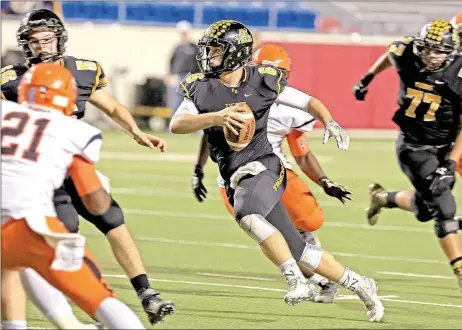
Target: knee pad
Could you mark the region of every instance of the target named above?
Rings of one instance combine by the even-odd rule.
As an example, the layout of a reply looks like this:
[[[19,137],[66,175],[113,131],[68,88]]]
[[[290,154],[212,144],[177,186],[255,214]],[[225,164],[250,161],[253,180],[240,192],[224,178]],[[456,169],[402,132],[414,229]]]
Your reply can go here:
[[[320,247],[307,243],[301,257],[299,261],[301,262],[307,267],[313,271],[317,269],[321,261],[323,251]]]
[[[272,225],[262,216],[258,214],[251,214],[246,216],[245,216],[240,220],[239,225],[245,232],[259,244],[260,244],[272,234],[279,231]]]
[[[99,220],[94,221],[93,224],[105,235],[110,231],[124,224],[124,215],[122,210],[116,201],[112,200],[111,205],[107,211],[102,215],[98,216]]]
[[[459,221],[453,218],[454,219],[446,220],[436,220],[435,223],[435,232],[438,238],[443,238],[450,234],[452,234],[456,233],[459,229]]]

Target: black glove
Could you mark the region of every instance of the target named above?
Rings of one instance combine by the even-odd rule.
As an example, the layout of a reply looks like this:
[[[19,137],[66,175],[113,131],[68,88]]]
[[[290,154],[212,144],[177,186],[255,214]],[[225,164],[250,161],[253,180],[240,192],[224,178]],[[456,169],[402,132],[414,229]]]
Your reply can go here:
[[[373,79],[374,78],[374,74],[369,72],[353,87],[353,92],[354,94],[356,99],[361,101],[365,100],[365,97],[368,91],[368,86]]]
[[[345,199],[350,200],[351,200],[350,195],[353,193],[342,186],[334,182],[333,182],[326,177],[321,177],[320,181],[324,190],[326,194],[332,197],[334,197],[338,199],[344,204],[346,203]]]
[[[432,182],[430,186],[430,189],[434,195],[438,196],[448,189],[451,190],[455,183],[456,178],[455,177],[456,162],[448,158],[431,176]]]
[[[202,165],[196,165],[194,169],[193,176],[191,182],[191,187],[193,191],[194,195],[199,202],[203,202],[203,201],[206,197],[207,190],[206,189],[202,181],[204,176],[203,169]]]

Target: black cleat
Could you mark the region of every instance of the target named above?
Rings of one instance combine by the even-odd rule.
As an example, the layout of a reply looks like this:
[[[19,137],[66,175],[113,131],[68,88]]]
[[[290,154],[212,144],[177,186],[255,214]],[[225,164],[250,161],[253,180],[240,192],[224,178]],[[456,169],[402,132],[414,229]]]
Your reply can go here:
[[[159,297],[159,293],[151,288],[144,288],[138,292],[138,297],[142,302],[143,310],[147,313],[149,321],[152,325],[156,324],[163,321],[166,316],[171,315],[175,313],[175,306],[173,302],[164,300]]]
[[[369,185],[369,189],[370,201],[369,208],[366,209],[368,223],[373,226],[377,223],[378,219],[380,213],[382,208],[386,206],[386,191],[378,182],[373,184]]]

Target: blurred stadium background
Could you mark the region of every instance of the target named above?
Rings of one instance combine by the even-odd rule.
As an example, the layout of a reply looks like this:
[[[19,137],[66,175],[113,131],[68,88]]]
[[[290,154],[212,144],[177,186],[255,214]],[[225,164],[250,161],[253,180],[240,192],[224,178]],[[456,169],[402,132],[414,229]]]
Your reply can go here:
[[[372,83],[366,102],[357,102],[352,95],[352,87],[391,41],[397,37],[416,34],[424,23],[431,19],[451,19],[461,8],[460,1],[397,2],[295,1],[173,1],[169,2],[35,1],[2,1],[2,67],[22,59],[16,44],[16,32],[22,15],[33,8],[48,7],[62,14],[69,34],[67,54],[99,61],[109,78],[109,90],[115,98],[129,107],[141,125],[162,132],[172,113],[168,100],[171,55],[181,38],[176,26],[181,20],[191,23],[190,40],[196,42],[206,26],[217,19],[236,19],[249,25],[261,44],[274,43],[285,46],[294,61],[289,84],[315,95],[325,102],[339,122],[353,134],[351,149],[346,153],[338,151],[333,141],[323,147],[318,137],[309,138],[312,148],[329,176],[354,191],[354,200],[346,207],[324,195],[320,189],[309,183],[326,213],[326,223],[319,233],[323,245],[343,261],[359,271],[378,278],[388,313],[384,324],[368,324],[359,303],[344,291],[341,298],[333,306],[303,305],[292,308],[284,306],[281,299],[285,285],[273,266],[264,259],[251,240],[242,233],[225,211],[216,190],[216,166],[207,165],[205,180],[210,195],[204,204],[197,203],[190,192],[189,183],[199,136],[175,136],[165,132],[158,133],[169,142],[169,151],[163,155],[147,151],[118,131],[102,113],[89,105],[85,120],[105,129],[102,159],[97,167],[111,179],[112,192],[123,207],[130,228],[138,243],[155,287],[177,303],[178,315],[159,328],[460,328],[462,321],[460,296],[448,264],[438,246],[430,223],[417,223],[412,215],[398,211],[385,212],[377,228],[366,225],[364,210],[368,203],[367,186],[374,181],[382,182],[390,189],[406,189],[410,186],[395,161],[393,137],[397,131],[390,118],[396,106],[397,76],[393,69],[382,74]],[[117,293],[144,319],[137,299],[111,253],[106,240],[88,223],[82,222],[81,228]],[[36,310],[30,307],[30,325],[41,327],[50,326]],[[458,184],[455,192],[461,201],[462,187]]]

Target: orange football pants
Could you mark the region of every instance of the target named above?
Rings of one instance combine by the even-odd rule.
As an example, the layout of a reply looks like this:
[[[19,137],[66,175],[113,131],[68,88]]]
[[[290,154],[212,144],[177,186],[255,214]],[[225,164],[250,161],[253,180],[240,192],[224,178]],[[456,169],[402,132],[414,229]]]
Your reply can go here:
[[[322,225],[324,221],[324,213],[308,186],[298,177],[296,173],[291,170],[287,170],[287,186],[281,200],[287,211],[293,224],[298,230],[312,232],[318,230]],[[220,194],[227,209],[233,217],[234,215],[234,211],[227,198],[225,188],[220,188]]]
[[[79,271],[70,272],[53,270],[49,267],[54,259],[55,249],[47,243],[43,237],[30,229],[25,219],[15,220],[11,219],[2,225],[1,240],[1,266],[2,270],[15,270],[29,267],[35,270],[52,285],[62,292],[68,297],[90,316],[94,318],[97,310],[102,301],[109,297],[115,297],[109,284],[101,277],[101,273],[95,261],[88,248],[85,248],[85,254],[83,266]],[[69,232],[57,217],[46,217],[49,228],[54,232],[59,233]]]

